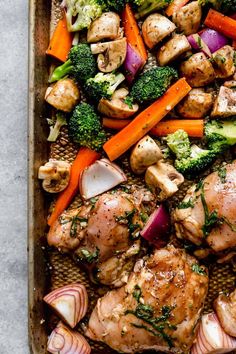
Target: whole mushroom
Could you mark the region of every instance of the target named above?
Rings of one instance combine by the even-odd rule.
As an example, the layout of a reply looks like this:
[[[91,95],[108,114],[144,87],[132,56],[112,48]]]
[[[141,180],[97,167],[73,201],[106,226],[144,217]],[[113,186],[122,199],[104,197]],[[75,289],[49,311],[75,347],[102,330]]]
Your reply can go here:
[[[119,15],[113,12],[105,12],[98,18],[94,21],[92,23],[87,33],[87,42],[90,43],[94,43],[100,41],[104,39],[109,39],[113,40],[118,39],[121,35],[120,23],[120,19]]]
[[[43,184],[42,185],[45,191],[49,192],[50,193],[57,193],[63,191],[68,185],[70,177],[70,172],[71,166],[68,162],[51,159],[45,165],[40,167],[39,170],[38,174],[38,178],[43,180]]]
[[[67,78],[59,80],[53,87],[48,87],[48,88],[45,95],[45,100],[51,105],[57,109],[66,112],[71,112],[80,99],[80,92],[77,86],[73,80],[68,78]]]
[[[174,31],[176,27],[174,23],[173,23],[166,17],[160,14],[155,13],[147,17],[142,26],[142,32],[144,40],[146,45],[151,49],[155,46],[163,39],[169,35]]]
[[[137,143],[132,151],[130,158],[130,163],[132,171],[136,174],[141,174],[145,172],[148,167],[158,162],[158,160],[162,159],[163,157],[161,150],[156,143],[151,137],[147,135],[147,136],[144,137]]]
[[[127,49],[127,41],[126,38],[124,38],[110,42],[99,43],[95,44],[91,44],[91,50],[92,54],[99,54],[97,59],[98,67],[100,71],[106,73],[111,72],[119,68],[124,62],[126,57]]]

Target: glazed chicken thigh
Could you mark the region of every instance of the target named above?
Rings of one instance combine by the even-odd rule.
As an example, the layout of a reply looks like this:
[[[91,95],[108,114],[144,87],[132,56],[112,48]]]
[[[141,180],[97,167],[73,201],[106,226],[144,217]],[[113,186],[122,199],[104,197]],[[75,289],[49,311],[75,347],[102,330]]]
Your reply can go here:
[[[140,250],[139,232],[143,226],[143,222],[141,217],[143,214],[150,215],[154,208],[153,195],[147,190],[133,186],[131,194],[121,191],[116,191],[103,194],[96,199],[95,203],[81,206],[79,209],[73,209],[64,213],[49,230],[48,237],[48,244],[57,248],[63,252],[73,252],[74,258],[85,264],[90,270],[96,268],[96,277],[102,284],[120,286],[126,280],[128,275],[132,268],[135,260],[134,256],[138,254]]]
[[[183,250],[177,249],[170,245],[163,249],[156,250],[154,254],[148,258],[140,260],[135,264],[134,271],[130,276],[127,284],[119,289],[108,292],[104,297],[100,298],[90,318],[86,334],[91,339],[104,342],[119,352],[132,353],[150,349],[171,353],[187,353],[192,344],[195,337],[195,330],[208,289],[208,277],[205,268],[199,266],[195,258],[189,255]]]
[[[236,162],[233,162],[206,177],[199,187],[195,186],[191,187],[184,199],[184,203],[186,204],[187,208],[178,208],[174,211],[173,216],[177,237],[182,238],[186,238],[197,245],[201,245],[206,240],[207,244],[216,252],[222,251],[236,246],[236,215],[235,211],[236,205]]]

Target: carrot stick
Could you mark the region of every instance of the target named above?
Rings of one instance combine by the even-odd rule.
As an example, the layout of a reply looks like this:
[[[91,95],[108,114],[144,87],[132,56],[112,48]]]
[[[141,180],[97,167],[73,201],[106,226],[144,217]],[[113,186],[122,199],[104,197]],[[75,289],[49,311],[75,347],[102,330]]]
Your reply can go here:
[[[235,20],[216,11],[212,9],[210,9],[204,23],[206,26],[210,28],[218,31],[222,33],[226,36],[231,38],[236,41],[236,20]]]
[[[47,48],[46,54],[47,54],[63,62],[67,61],[68,54],[70,50],[72,45],[73,35],[68,31],[67,26],[66,17],[64,16],[58,23],[56,28],[50,41],[48,49]]]
[[[158,123],[150,132],[152,135],[161,137],[173,133],[178,130],[181,129],[185,131],[190,137],[197,137],[202,138],[204,134],[204,123],[203,119],[200,119],[196,120],[171,120]]]
[[[144,62],[144,64],[147,60],[148,56],[147,51],[145,47],[143,39],[140,33],[140,31],[136,20],[131,8],[129,4],[126,4],[122,17],[125,36],[127,38],[127,42],[134,48],[136,48],[137,51],[140,55]]]
[[[173,0],[170,5],[166,8],[165,13],[168,15],[166,16],[171,16],[176,12],[182,7],[188,3],[190,1],[188,0]]]
[[[165,94],[137,116],[131,123],[118,133],[106,142],[103,147],[111,161],[115,160],[125,152],[134,144],[139,140],[159,122],[163,118],[167,115],[169,111],[173,109],[175,105],[179,103],[181,99],[183,99],[191,89],[191,88],[186,81],[185,78],[181,78],[167,90]]]
[[[69,205],[77,193],[79,189],[79,180],[81,172],[87,167],[96,161],[100,156],[97,152],[93,151],[88,148],[82,147],[79,151],[71,167],[71,172],[69,184],[65,190],[61,192],[56,202],[55,207],[48,221],[48,225],[51,226],[58,218],[61,214]]]
[[[185,130],[186,133],[191,137],[203,137],[204,133],[204,122],[202,119],[192,120],[179,120],[175,119],[173,120],[168,120],[159,122],[155,127],[150,130],[150,134],[154,136],[161,137],[173,133],[179,129]],[[120,120],[108,118],[103,118],[103,127],[117,130],[121,130],[131,122],[130,120]]]

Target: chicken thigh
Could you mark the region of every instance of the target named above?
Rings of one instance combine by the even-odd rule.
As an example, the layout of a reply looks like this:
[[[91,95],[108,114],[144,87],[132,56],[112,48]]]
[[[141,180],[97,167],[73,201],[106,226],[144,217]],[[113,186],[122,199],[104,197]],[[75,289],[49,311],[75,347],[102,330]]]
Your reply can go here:
[[[236,205],[236,161],[207,176],[198,186],[191,187],[183,201],[178,208],[174,211],[173,216],[177,237],[181,238],[185,238],[199,246],[206,241],[209,246],[216,252],[222,251],[236,246],[236,215],[235,211]]]
[[[151,349],[172,353],[188,353],[195,337],[195,329],[199,319],[208,288],[208,278],[206,269],[198,264],[195,258],[189,255],[183,250],[174,248],[170,245],[165,248],[158,250],[150,257],[137,262],[127,284],[119,289],[108,292],[105,296],[99,299],[91,315],[86,334],[91,339],[104,342],[118,352],[133,353]]]
[[[66,212],[52,225],[48,234],[48,242],[50,246],[54,246],[63,252],[73,252],[73,257],[78,261],[82,263],[96,274],[96,280],[106,285],[120,286],[127,281],[127,277],[133,266],[135,261],[135,257],[139,252],[141,247],[139,237],[139,232],[143,227],[143,217],[147,218],[155,208],[154,197],[148,190],[132,186],[132,195],[121,190],[103,194],[96,199],[94,204],[90,203],[79,208],[71,210]]]

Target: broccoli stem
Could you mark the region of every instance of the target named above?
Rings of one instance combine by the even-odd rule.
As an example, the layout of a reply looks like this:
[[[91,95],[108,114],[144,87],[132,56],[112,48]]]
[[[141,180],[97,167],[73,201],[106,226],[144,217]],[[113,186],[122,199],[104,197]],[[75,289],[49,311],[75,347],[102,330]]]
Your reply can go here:
[[[55,142],[59,136],[60,130],[63,127],[61,126],[67,125],[67,121],[65,117],[62,113],[58,113],[56,116],[56,121],[55,125],[50,127],[50,132],[49,136],[47,140],[50,142]]]
[[[165,8],[168,4],[172,2],[172,0],[161,0],[157,1],[153,0],[146,0],[148,1],[144,1],[144,3],[140,6],[139,6],[136,14],[135,15],[136,18],[139,19],[155,11],[161,10],[161,9]]]
[[[73,66],[71,60],[69,59],[63,64],[55,69],[51,76],[49,80],[49,83],[52,83],[58,81],[67,75],[69,75],[72,71],[73,70]]]
[[[111,93],[113,94],[116,89],[124,80],[124,75],[120,73],[116,75],[116,81],[110,88]]]

